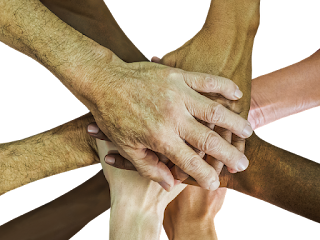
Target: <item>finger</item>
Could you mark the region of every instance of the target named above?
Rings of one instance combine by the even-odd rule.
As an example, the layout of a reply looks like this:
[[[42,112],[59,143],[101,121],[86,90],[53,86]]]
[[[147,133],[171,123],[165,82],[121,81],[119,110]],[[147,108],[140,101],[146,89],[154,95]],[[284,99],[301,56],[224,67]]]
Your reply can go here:
[[[87,128],[87,131],[90,136],[97,138],[101,140],[103,140],[110,141],[108,137],[101,131],[96,123],[90,123]]]
[[[252,135],[253,131],[250,124],[247,120],[243,118],[239,115],[226,108],[222,105],[203,96],[195,92],[190,94],[190,98],[187,99],[186,107],[190,114],[195,117],[208,123],[214,124],[229,130],[240,137],[246,138]]]
[[[104,159],[105,163],[107,163],[107,164],[120,169],[131,170],[137,171],[136,170],[136,169],[132,163],[131,162],[120,155],[116,154],[113,155],[109,154],[111,155],[106,155]]]
[[[170,170],[174,178],[181,181],[187,180],[186,179],[190,176],[187,174],[183,171],[176,165],[174,166],[173,166]]]
[[[234,145],[237,149],[243,153],[244,153],[245,149],[245,139],[239,137],[235,135],[232,135],[232,145]],[[229,168],[228,167],[228,171],[231,173],[236,173],[237,171],[235,169]]]
[[[220,174],[224,166],[224,164],[220,161],[209,155],[206,155],[206,160],[209,164],[210,165],[214,167],[218,175],[220,176]],[[216,126],[215,125],[214,130],[217,133],[224,139],[229,143],[231,143],[232,138],[232,134],[229,130]]]
[[[194,177],[201,187],[208,189],[213,190],[217,189],[220,183],[219,182],[218,177],[214,169],[200,157],[188,146],[186,144],[181,138],[177,137],[175,138],[171,138],[169,143],[169,141],[162,145],[159,151],[165,155],[174,163],[182,169],[185,173]]]
[[[183,73],[184,79],[187,85],[193,89],[198,92],[209,93],[209,92],[214,93],[218,93],[231,100],[236,100],[240,99],[243,95],[243,94],[239,88],[234,82],[229,79],[223,77],[206,74],[205,73],[189,72],[184,71]]]
[[[242,138],[235,135],[232,135],[232,143],[237,149],[243,153],[244,153],[245,149],[245,139]]]
[[[202,125],[193,118],[190,118],[185,125],[186,129],[180,129],[180,136],[183,138],[194,147],[219,160],[229,167],[234,169],[238,171],[242,171],[246,169],[249,163],[249,162],[245,155],[225,140],[218,134],[207,127]]]
[[[160,153],[155,152],[155,153],[159,159],[159,161],[160,161],[167,165],[167,167],[170,160],[164,155]]]
[[[140,175],[147,178],[159,183],[166,191],[170,191],[174,185],[174,179],[169,169],[164,163],[160,161],[156,154],[152,151],[148,149],[141,149],[133,150],[123,149],[126,153],[132,160],[131,161],[137,170]]]
[[[154,56],[151,58],[151,62],[158,63],[160,63],[161,59],[155,56]]]

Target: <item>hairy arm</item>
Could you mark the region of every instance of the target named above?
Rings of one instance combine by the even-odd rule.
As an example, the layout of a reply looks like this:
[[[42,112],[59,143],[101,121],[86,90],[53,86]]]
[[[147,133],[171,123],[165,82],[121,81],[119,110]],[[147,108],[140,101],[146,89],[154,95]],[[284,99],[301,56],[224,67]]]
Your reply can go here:
[[[48,131],[19,141],[2,144],[0,146],[0,195],[13,189],[45,177],[96,163],[98,163],[98,159],[96,145],[91,137],[86,136],[86,126],[94,120],[91,114],[87,114],[77,119]]]
[[[148,61],[148,59],[139,51],[125,34],[119,26],[106,5],[103,0],[70,0],[66,1],[62,0],[41,0],[42,3],[51,11],[63,21],[81,33],[103,46],[109,49],[117,55],[122,60],[129,63],[131,62]]]
[[[95,141],[86,132],[86,128],[89,123],[95,121],[91,114],[86,114],[85,116],[31,137],[6,143],[0,144],[0,195],[33,182],[62,173],[100,163],[99,162],[98,154],[94,160],[92,157],[92,149],[87,146],[95,147],[95,154],[97,154]],[[82,33],[93,40],[105,47],[113,50],[120,57],[129,62],[148,61],[148,58],[139,50],[122,30],[112,15],[104,1],[93,1],[77,0],[65,1],[55,0],[57,1],[42,0],[41,2],[46,6],[39,7],[42,12],[49,11],[48,16],[54,19],[56,18],[69,27]],[[5,35],[2,28],[2,34],[0,34],[0,41],[4,42],[14,49],[26,51],[23,46],[11,36],[12,39]],[[79,139],[79,143],[73,143],[70,139]],[[31,51],[26,53],[31,57],[34,52]],[[77,148],[78,153],[70,151]],[[69,131],[69,138],[65,131]],[[11,5],[15,2],[20,3],[17,1],[12,1]],[[88,145],[86,141],[91,141]],[[51,149],[51,144],[55,146]],[[30,1],[35,3],[38,1]],[[82,125],[86,122],[86,126]],[[83,130],[83,134],[79,134]],[[0,0],[0,5],[3,4]]]

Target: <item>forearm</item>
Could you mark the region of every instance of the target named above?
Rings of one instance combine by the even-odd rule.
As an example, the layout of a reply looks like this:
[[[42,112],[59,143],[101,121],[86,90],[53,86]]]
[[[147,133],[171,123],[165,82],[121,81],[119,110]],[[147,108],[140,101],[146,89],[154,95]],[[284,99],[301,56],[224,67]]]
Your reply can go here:
[[[76,0],[71,0],[67,1],[61,0],[40,0],[45,6],[62,20],[69,25],[86,36],[115,53],[119,58],[126,62],[130,62],[147,61],[147,59],[134,45],[121,29],[113,17],[103,0],[85,0],[80,1]]]
[[[257,128],[279,119],[320,105],[320,97],[319,93],[320,87],[320,72],[319,68],[320,64],[320,51],[314,52],[314,54],[300,62],[274,72],[258,77],[252,81],[250,117],[249,119],[253,127]]]
[[[93,79],[88,79],[88,75],[95,73],[97,75],[99,72],[99,62],[103,62],[103,64],[110,63],[114,56],[112,52],[77,31],[61,20],[48,9],[39,1],[35,0],[17,0],[7,1],[1,0],[0,5],[2,12],[0,23],[0,40],[10,46],[26,54],[36,60],[47,68],[60,79],[65,86],[81,101],[87,106],[90,105],[91,93],[88,85]]]
[[[0,195],[13,189],[42,178],[77,168],[90,165],[99,162],[95,141],[86,132],[86,128],[88,124],[95,121],[90,113],[77,119],[48,131],[19,141],[4,144],[0,145],[0,168],[1,174]]]
[[[111,207],[110,220],[110,240],[125,240],[129,239],[134,240],[156,240],[160,239],[160,235],[162,226],[163,218],[163,214],[164,210],[160,211],[150,211],[150,209],[144,209],[142,205],[133,207],[126,199],[125,202],[118,201]]]
[[[219,0],[211,0],[211,4],[208,13],[204,26],[208,28],[222,27],[226,29],[237,30],[253,31],[253,35],[256,32],[259,24],[259,14],[260,0],[231,0],[227,1]]]
[[[320,195],[320,181],[319,177],[320,169],[320,165],[314,162],[286,151],[278,148],[270,144],[265,142],[254,135],[247,142],[246,153],[250,160],[250,165],[246,171],[233,175],[233,180],[229,183],[232,188],[238,191],[266,201],[277,206],[315,221],[320,222],[320,207],[319,203]]]
[[[83,226],[110,207],[110,196],[108,184],[104,176],[102,171],[81,185],[53,201],[43,206],[21,216],[1,226],[0,227],[0,239],[12,240],[28,238],[32,237],[33,240],[41,240],[43,239],[52,240],[56,239],[65,240],[69,239],[80,230]]]

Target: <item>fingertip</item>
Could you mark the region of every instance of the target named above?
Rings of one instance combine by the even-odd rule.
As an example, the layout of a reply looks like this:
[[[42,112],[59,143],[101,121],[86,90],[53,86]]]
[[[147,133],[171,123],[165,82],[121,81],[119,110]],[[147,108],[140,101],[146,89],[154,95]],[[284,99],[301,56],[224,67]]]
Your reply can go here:
[[[95,124],[97,123],[90,123],[87,127],[87,132],[90,134],[97,134],[99,131],[99,127]]]
[[[227,167],[228,171],[231,173],[237,173],[237,171],[231,168]]]
[[[151,58],[151,62],[158,63],[160,63],[161,59],[155,56],[154,56]]]
[[[167,183],[165,181],[161,181],[160,183],[159,181],[159,185],[168,192],[172,191],[171,190],[171,186]]]
[[[115,157],[114,156],[106,155],[104,159],[105,163],[106,163],[110,165],[114,165],[115,161]]]
[[[243,92],[238,88],[237,88],[234,94],[234,96],[237,100],[238,99],[242,98],[243,94]]]

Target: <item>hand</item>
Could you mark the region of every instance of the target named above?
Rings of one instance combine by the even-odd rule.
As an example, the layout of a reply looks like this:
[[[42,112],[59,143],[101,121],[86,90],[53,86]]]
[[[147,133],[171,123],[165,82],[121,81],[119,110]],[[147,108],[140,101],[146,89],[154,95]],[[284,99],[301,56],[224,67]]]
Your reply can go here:
[[[204,93],[203,95],[218,102],[244,118],[247,118],[250,106],[251,82],[251,51],[244,51],[244,54],[238,56],[234,59],[230,58],[229,53],[234,46],[228,46],[229,39],[225,39],[229,36],[225,37],[224,47],[221,47],[221,37],[212,32],[205,28],[203,28],[199,33],[180,48],[166,55],[161,59],[153,56],[152,61],[172,67],[180,68],[187,71],[200,72],[223,76],[232,77],[232,79],[244,92],[244,97],[237,101],[231,101],[216,93]],[[244,152],[245,144],[244,139],[232,134],[221,127],[216,126],[215,131],[220,134],[223,138],[237,147],[240,151]],[[215,166],[217,172],[221,171],[223,164],[216,162],[211,157],[211,161]],[[235,173],[237,169],[228,168],[230,172]],[[210,128],[214,129],[214,124],[207,124]],[[248,126],[248,131],[252,128]]]
[[[167,192],[162,188],[155,182],[149,179],[145,178],[141,176],[135,171],[129,171],[113,167],[105,163],[104,158],[110,151],[116,151],[115,146],[110,142],[105,141],[96,139],[97,143],[98,151],[101,163],[103,168],[104,174],[109,184],[111,195],[111,205],[121,200],[126,201],[130,198],[130,204],[137,207],[142,204],[146,204],[149,206],[157,204],[161,205],[164,209],[186,186],[185,184],[180,184],[181,181],[175,180],[175,186],[171,192]],[[154,209],[152,206],[150,209]]]
[[[169,190],[173,185],[173,177],[168,168],[157,156],[154,152],[163,154],[184,171],[195,178],[202,187],[213,190],[217,188],[219,184],[215,170],[204,161],[189,147],[185,144],[183,140],[200,150],[220,160],[230,167],[240,172],[248,166],[248,161],[244,155],[225,141],[217,134],[195,120],[194,117],[207,122],[213,123],[230,130],[241,137],[247,137],[251,135],[252,131],[247,121],[222,106],[208,99],[196,92],[217,92],[230,99],[238,99],[235,94],[239,92],[237,86],[228,79],[216,77],[207,74],[197,73],[191,73],[151,63],[142,63],[126,64],[122,63],[111,69],[113,78],[107,82],[100,82],[99,87],[92,98],[96,102],[91,109],[97,123],[100,128],[115,145],[121,155],[131,161],[140,174],[162,184]],[[101,89],[106,89],[102,93]],[[109,92],[108,96],[105,92]]]
[[[244,93],[249,105],[245,102],[240,103],[243,99],[230,104],[230,109],[241,114],[241,110],[246,112],[242,116],[246,118],[250,108],[251,95],[250,97],[251,89],[247,85],[248,81],[251,87],[251,82],[252,68],[246,67],[251,65],[251,61],[246,60],[251,52],[247,46],[244,47],[245,50],[243,56],[239,55],[225,57],[223,50],[228,54],[232,53],[237,51],[228,51],[228,45],[220,46],[218,39],[222,36],[213,34],[210,37],[207,32],[203,30],[197,33],[193,38],[181,47],[167,54],[161,59],[155,56],[150,60],[173,67],[178,67],[188,71],[202,72],[227,77],[233,80],[237,80],[237,83],[241,90],[245,89]],[[220,188],[215,191],[208,191],[191,186],[188,186],[166,208],[163,226],[169,239],[173,236],[179,236],[180,238],[197,239],[202,239],[213,238],[216,233],[214,229],[214,217],[220,209],[225,199],[227,189]],[[218,174],[222,171],[221,175],[227,175],[228,181],[227,180],[228,188],[232,189],[234,183],[232,174],[225,174],[226,170],[220,162],[210,156],[206,156],[206,161],[216,169]],[[231,131],[216,126],[208,124],[211,129],[213,129],[229,142],[232,141]],[[228,108],[228,100],[214,93],[206,94],[209,99],[215,100],[219,99],[224,106]],[[240,151],[244,152],[245,148],[245,142],[241,139],[237,139],[234,135],[233,143]],[[240,59],[245,65],[239,66],[241,64],[231,61],[233,57]],[[201,232],[199,229],[206,229],[206,236],[198,236]],[[242,49],[244,48],[236,40],[233,44]],[[232,75],[223,69],[231,70]],[[234,173],[232,169],[228,168],[229,172]],[[192,215],[192,222],[185,219],[191,219]],[[194,216],[198,217],[194,222]],[[194,231],[197,236],[192,235]]]
[[[87,133],[91,136],[97,139],[103,140],[108,142],[108,152],[104,160],[105,163],[110,165],[113,167],[126,170],[137,171],[135,167],[131,162],[120,155],[117,148],[105,134],[101,131],[96,123],[92,121],[87,127]],[[226,188],[233,189],[233,174],[230,174],[224,167],[220,174],[220,188]],[[165,164],[170,170],[173,175],[176,176],[177,174],[174,168],[175,166],[170,160],[160,153],[155,153],[159,158],[159,160]],[[199,186],[195,181],[187,181],[186,184],[190,185]],[[175,181],[180,179],[175,177],[174,186],[175,186],[182,181]]]
[[[210,191],[194,186],[188,185],[167,207],[165,212],[163,225],[169,239],[187,239],[191,240],[206,239],[216,240],[217,238],[214,225],[214,219],[216,215],[221,208],[224,200],[227,189],[225,188],[220,188],[214,191]]]

